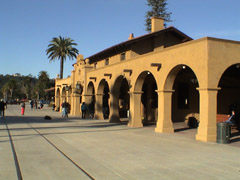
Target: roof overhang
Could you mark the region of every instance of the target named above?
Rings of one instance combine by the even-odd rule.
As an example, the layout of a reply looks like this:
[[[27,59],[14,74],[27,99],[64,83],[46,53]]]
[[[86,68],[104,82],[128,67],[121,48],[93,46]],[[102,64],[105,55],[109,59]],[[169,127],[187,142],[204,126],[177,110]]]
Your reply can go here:
[[[95,62],[99,60],[112,54],[112,55],[116,54],[114,53],[121,50],[127,49],[132,45],[135,43],[151,38],[158,36],[161,34],[168,33],[168,32],[173,33],[181,38],[183,43],[184,42],[185,42],[193,40],[193,39],[177,29],[171,26],[162,30],[154,32],[138,37],[128,40],[110,47],[93,55],[86,58],[87,59],[89,59],[90,64]]]

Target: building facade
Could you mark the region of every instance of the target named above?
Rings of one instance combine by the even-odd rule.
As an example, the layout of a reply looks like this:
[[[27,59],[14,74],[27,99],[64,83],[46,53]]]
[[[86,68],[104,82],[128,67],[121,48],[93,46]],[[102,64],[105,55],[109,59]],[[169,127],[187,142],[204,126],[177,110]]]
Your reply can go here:
[[[89,106],[94,113],[95,119],[107,119],[112,122],[128,121],[128,127],[142,127],[149,124],[156,124],[155,132],[162,133],[174,133],[173,123],[178,122],[183,122],[194,119],[200,122],[197,131],[196,140],[205,141],[216,141],[216,128],[217,116],[223,114],[228,114],[230,106],[240,104],[240,42],[207,37],[195,40],[173,27],[164,28],[164,23],[162,19],[152,18],[152,32],[148,34],[135,38],[131,34],[128,40],[108,48],[87,58],[79,54],[76,62],[73,66],[73,70],[70,77],[63,79],[56,78],[55,95],[55,102],[56,108],[61,108],[61,104],[65,99],[71,106],[70,114],[77,116],[81,114],[81,105],[83,101]]]

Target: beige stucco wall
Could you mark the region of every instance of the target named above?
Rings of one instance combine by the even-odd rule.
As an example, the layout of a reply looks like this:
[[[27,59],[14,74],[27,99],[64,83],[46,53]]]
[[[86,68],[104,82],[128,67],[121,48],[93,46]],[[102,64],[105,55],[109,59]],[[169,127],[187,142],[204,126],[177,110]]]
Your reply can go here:
[[[206,79],[207,69],[207,39],[201,39],[186,43],[183,45],[177,45],[173,47],[165,49],[161,51],[148,53],[134,58],[118,62],[110,65],[97,68],[95,71],[91,71],[87,73],[87,80],[91,77],[97,77],[97,81],[93,82],[96,88],[101,79],[106,78],[109,83],[113,84],[112,81],[114,82],[116,78],[120,75],[129,74],[122,71],[125,69],[132,69],[133,71],[131,77],[131,83],[133,86],[133,90],[137,77],[144,71],[149,71],[153,74],[156,79],[159,89],[164,89],[164,85],[168,88],[172,88],[167,84],[165,85],[166,80],[168,75],[171,71],[175,67],[179,65],[186,65],[190,67],[194,71],[196,76],[199,81],[199,84],[206,84]],[[151,63],[161,63],[162,65],[161,70],[157,72],[157,68],[151,66]],[[111,79],[104,77],[104,73],[109,73],[113,75]],[[206,73],[203,72],[206,71]]]
[[[234,41],[217,39],[213,38],[208,38],[208,53],[209,51],[208,57],[209,61],[208,69],[210,82],[209,81],[209,86],[216,87],[217,87],[220,79],[225,70],[229,67],[234,64],[238,64],[240,61],[240,42]]]
[[[67,84],[71,84],[74,93],[75,84],[79,81],[84,85],[83,94],[83,101],[85,93],[87,96],[87,88],[89,83],[92,82],[96,93],[100,93],[99,85],[102,80],[105,79],[109,85],[110,95],[113,90],[114,84],[120,75],[126,78],[130,84],[130,94],[131,119],[129,123],[130,127],[141,126],[140,113],[140,108],[136,107],[136,102],[142,87],[142,83],[144,80],[144,76],[140,76],[146,72],[151,72],[156,81],[158,96],[158,122],[156,126],[156,132],[173,132],[172,123],[172,116],[171,107],[175,103],[171,104],[172,100],[172,93],[174,92],[173,85],[178,72],[182,69],[183,65],[189,67],[197,78],[199,87],[198,87],[195,96],[199,96],[199,104],[196,104],[194,108],[199,107],[199,113],[196,117],[200,122],[196,139],[203,141],[216,141],[216,119],[218,84],[221,77],[224,71],[233,64],[240,63],[240,44],[239,42],[215,39],[206,37],[166,48],[163,48],[160,43],[155,51],[145,54],[139,56],[137,52],[147,52],[151,49],[145,50],[141,44],[137,45],[135,51],[134,50],[127,52],[127,59],[120,62],[120,55],[113,56],[109,58],[110,62],[106,67],[104,59],[99,63],[96,69],[93,68],[93,64],[91,65],[78,62],[74,65],[74,69],[71,77],[63,80],[56,79],[56,86],[66,83]],[[151,66],[152,63],[162,64],[159,71],[156,66]],[[76,111],[80,111],[79,106],[73,114],[77,115]],[[124,72],[124,70],[132,70],[132,73]],[[105,75],[103,74],[110,74],[111,76]]]

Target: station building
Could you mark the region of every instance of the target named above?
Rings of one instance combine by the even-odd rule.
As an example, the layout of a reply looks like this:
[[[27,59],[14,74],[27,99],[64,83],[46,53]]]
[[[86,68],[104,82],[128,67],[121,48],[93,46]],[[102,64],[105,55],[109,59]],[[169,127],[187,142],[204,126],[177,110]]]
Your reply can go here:
[[[157,18],[152,18],[152,32],[142,36],[134,38],[133,34],[130,34],[128,40],[115,45],[86,58],[82,55],[78,55],[76,62],[73,66],[73,70],[68,78],[64,79],[56,78],[55,93],[55,106],[61,110],[61,102],[66,101],[71,105],[70,115],[81,116],[81,105],[83,101],[89,106],[93,107],[94,115],[95,119],[105,119],[110,122],[116,122],[127,121],[128,127],[142,127],[150,124],[155,126],[155,132],[160,133],[174,133],[173,123],[180,122],[186,122],[190,120],[195,120],[199,122],[196,135],[196,140],[216,142],[217,117],[228,114],[230,106],[240,104],[240,42],[236,41],[219,39],[210,37],[205,37],[195,40],[174,27],[164,28],[164,20]]]

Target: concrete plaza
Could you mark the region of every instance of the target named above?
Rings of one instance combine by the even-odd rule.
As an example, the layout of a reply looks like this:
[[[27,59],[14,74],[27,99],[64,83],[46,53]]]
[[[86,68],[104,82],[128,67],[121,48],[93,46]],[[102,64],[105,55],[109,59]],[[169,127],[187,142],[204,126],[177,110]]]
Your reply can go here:
[[[19,175],[16,169],[17,163],[23,180],[28,180],[49,179],[53,180],[68,179],[79,179],[83,180],[87,179],[108,180],[122,179],[131,180],[176,180],[236,180],[240,179],[240,144],[238,135],[230,144],[204,143],[195,140],[196,129],[187,129],[175,123],[177,133],[171,134],[160,134],[154,132],[155,126],[149,126],[142,128],[130,128],[123,124],[108,123],[107,121],[103,120],[82,119],[77,117],[61,118],[61,114],[53,111],[46,107],[42,110],[31,110],[29,106],[26,107],[26,111],[24,116],[20,115],[20,107],[16,105],[9,105],[6,111],[5,123],[1,118],[0,123],[0,180],[13,180],[18,179]],[[45,115],[51,116],[53,120],[43,120]],[[13,149],[15,149],[16,157],[14,160]],[[9,133],[13,141],[12,146],[10,140]],[[91,177],[86,176],[87,172]]]

